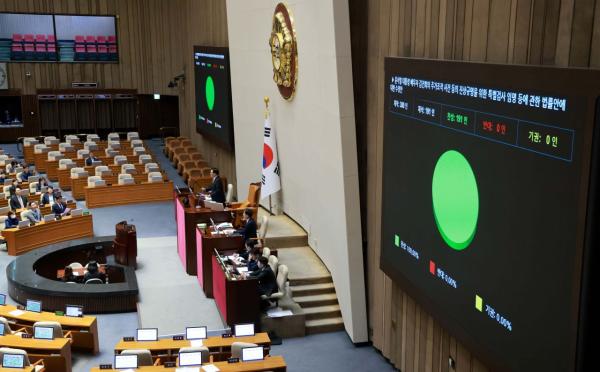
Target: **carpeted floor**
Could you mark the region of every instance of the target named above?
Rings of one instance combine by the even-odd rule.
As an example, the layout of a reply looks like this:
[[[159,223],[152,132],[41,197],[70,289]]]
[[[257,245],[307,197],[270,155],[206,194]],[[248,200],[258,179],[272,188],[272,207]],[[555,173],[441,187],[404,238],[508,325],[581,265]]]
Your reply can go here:
[[[176,231],[172,202],[138,204],[119,207],[100,208],[91,210],[94,220],[94,235],[113,235],[115,223],[125,220],[136,225],[138,236],[138,252],[140,267],[137,273],[141,294],[140,313],[97,315],[100,338],[100,354],[94,356],[77,353],[73,355],[73,372],[83,372],[102,363],[112,363],[114,346],[122,336],[134,336],[140,320],[143,327],[158,327],[161,336],[184,332],[185,326],[208,325],[210,331],[218,331],[222,324],[213,300],[205,298],[195,277],[187,276],[184,272],[175,249]],[[283,355],[291,371],[395,371],[393,367],[371,346],[355,347],[345,332],[336,332],[309,336],[302,338],[284,340],[282,345],[273,346],[272,355]],[[159,139],[145,142],[176,185],[184,186],[183,181],[162,154]],[[4,252],[0,252],[0,293],[7,293],[6,266],[13,259]],[[8,153],[17,154],[15,145],[1,145]],[[9,298],[8,303],[15,303]]]

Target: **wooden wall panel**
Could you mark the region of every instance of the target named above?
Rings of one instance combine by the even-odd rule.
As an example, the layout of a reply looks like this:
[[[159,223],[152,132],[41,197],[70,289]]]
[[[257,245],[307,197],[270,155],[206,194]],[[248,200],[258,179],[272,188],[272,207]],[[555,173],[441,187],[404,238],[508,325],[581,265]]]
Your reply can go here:
[[[363,236],[367,239],[366,267],[370,341],[397,367],[404,372],[418,371],[449,372],[448,356],[456,361],[456,371],[484,372],[490,370],[448,332],[413,299],[379,269],[380,247],[383,124],[383,61],[386,56],[421,57],[497,63],[532,64],[600,68],[600,0],[368,0],[366,12],[359,7],[360,0],[350,0],[353,47],[353,70],[364,59],[367,64],[366,70],[354,73],[355,87],[360,87],[356,80],[365,81],[367,93],[364,104],[360,104],[360,92],[355,92],[357,139],[360,163],[359,171],[367,182],[361,193],[366,209]],[[366,47],[355,41],[357,30],[366,29]]]

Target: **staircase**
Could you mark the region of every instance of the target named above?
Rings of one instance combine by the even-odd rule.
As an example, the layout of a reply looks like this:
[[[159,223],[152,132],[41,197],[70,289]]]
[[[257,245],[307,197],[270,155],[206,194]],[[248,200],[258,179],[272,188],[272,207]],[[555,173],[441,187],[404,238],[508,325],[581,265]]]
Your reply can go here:
[[[290,288],[293,299],[303,310],[306,316],[305,326],[306,328],[306,334],[311,334],[340,331],[344,329],[341,313],[331,276],[322,276],[322,277],[290,279]]]

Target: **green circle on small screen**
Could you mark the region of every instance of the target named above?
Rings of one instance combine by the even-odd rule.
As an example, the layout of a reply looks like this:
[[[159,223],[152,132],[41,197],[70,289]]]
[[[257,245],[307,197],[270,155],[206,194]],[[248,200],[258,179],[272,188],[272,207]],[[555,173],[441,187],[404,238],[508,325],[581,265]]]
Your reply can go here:
[[[476,231],[479,209],[479,199],[477,183],[474,173],[468,161],[459,151],[449,150],[442,154],[436,164],[433,175],[432,184],[432,193],[433,209],[436,225],[444,241],[452,248],[459,251],[468,247],[472,241]]]
[[[206,81],[205,88],[205,94],[207,106],[210,111],[212,111],[214,106],[215,98],[215,89],[213,80],[211,76],[208,76]]]

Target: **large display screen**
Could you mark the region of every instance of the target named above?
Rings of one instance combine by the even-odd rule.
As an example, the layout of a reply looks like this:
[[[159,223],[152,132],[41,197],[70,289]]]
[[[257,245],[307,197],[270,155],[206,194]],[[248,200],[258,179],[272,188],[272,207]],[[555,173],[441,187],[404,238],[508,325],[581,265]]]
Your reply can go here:
[[[15,13],[0,13],[0,61],[21,62],[43,61],[48,62],[56,61],[61,62],[105,62],[118,61],[118,53],[115,16],[63,15]]]
[[[588,201],[596,190],[590,187],[596,103],[600,91],[598,71],[391,58],[387,58],[385,66],[385,120],[384,124],[381,268],[427,308],[438,320],[481,358],[495,369],[511,371],[574,371],[576,363],[578,334],[584,326],[579,320],[584,308],[580,309],[583,265],[589,251]]]
[[[194,52],[196,106],[196,126],[197,132],[210,138],[229,149],[233,149],[233,119],[231,101],[231,91],[228,48],[195,46]]]

